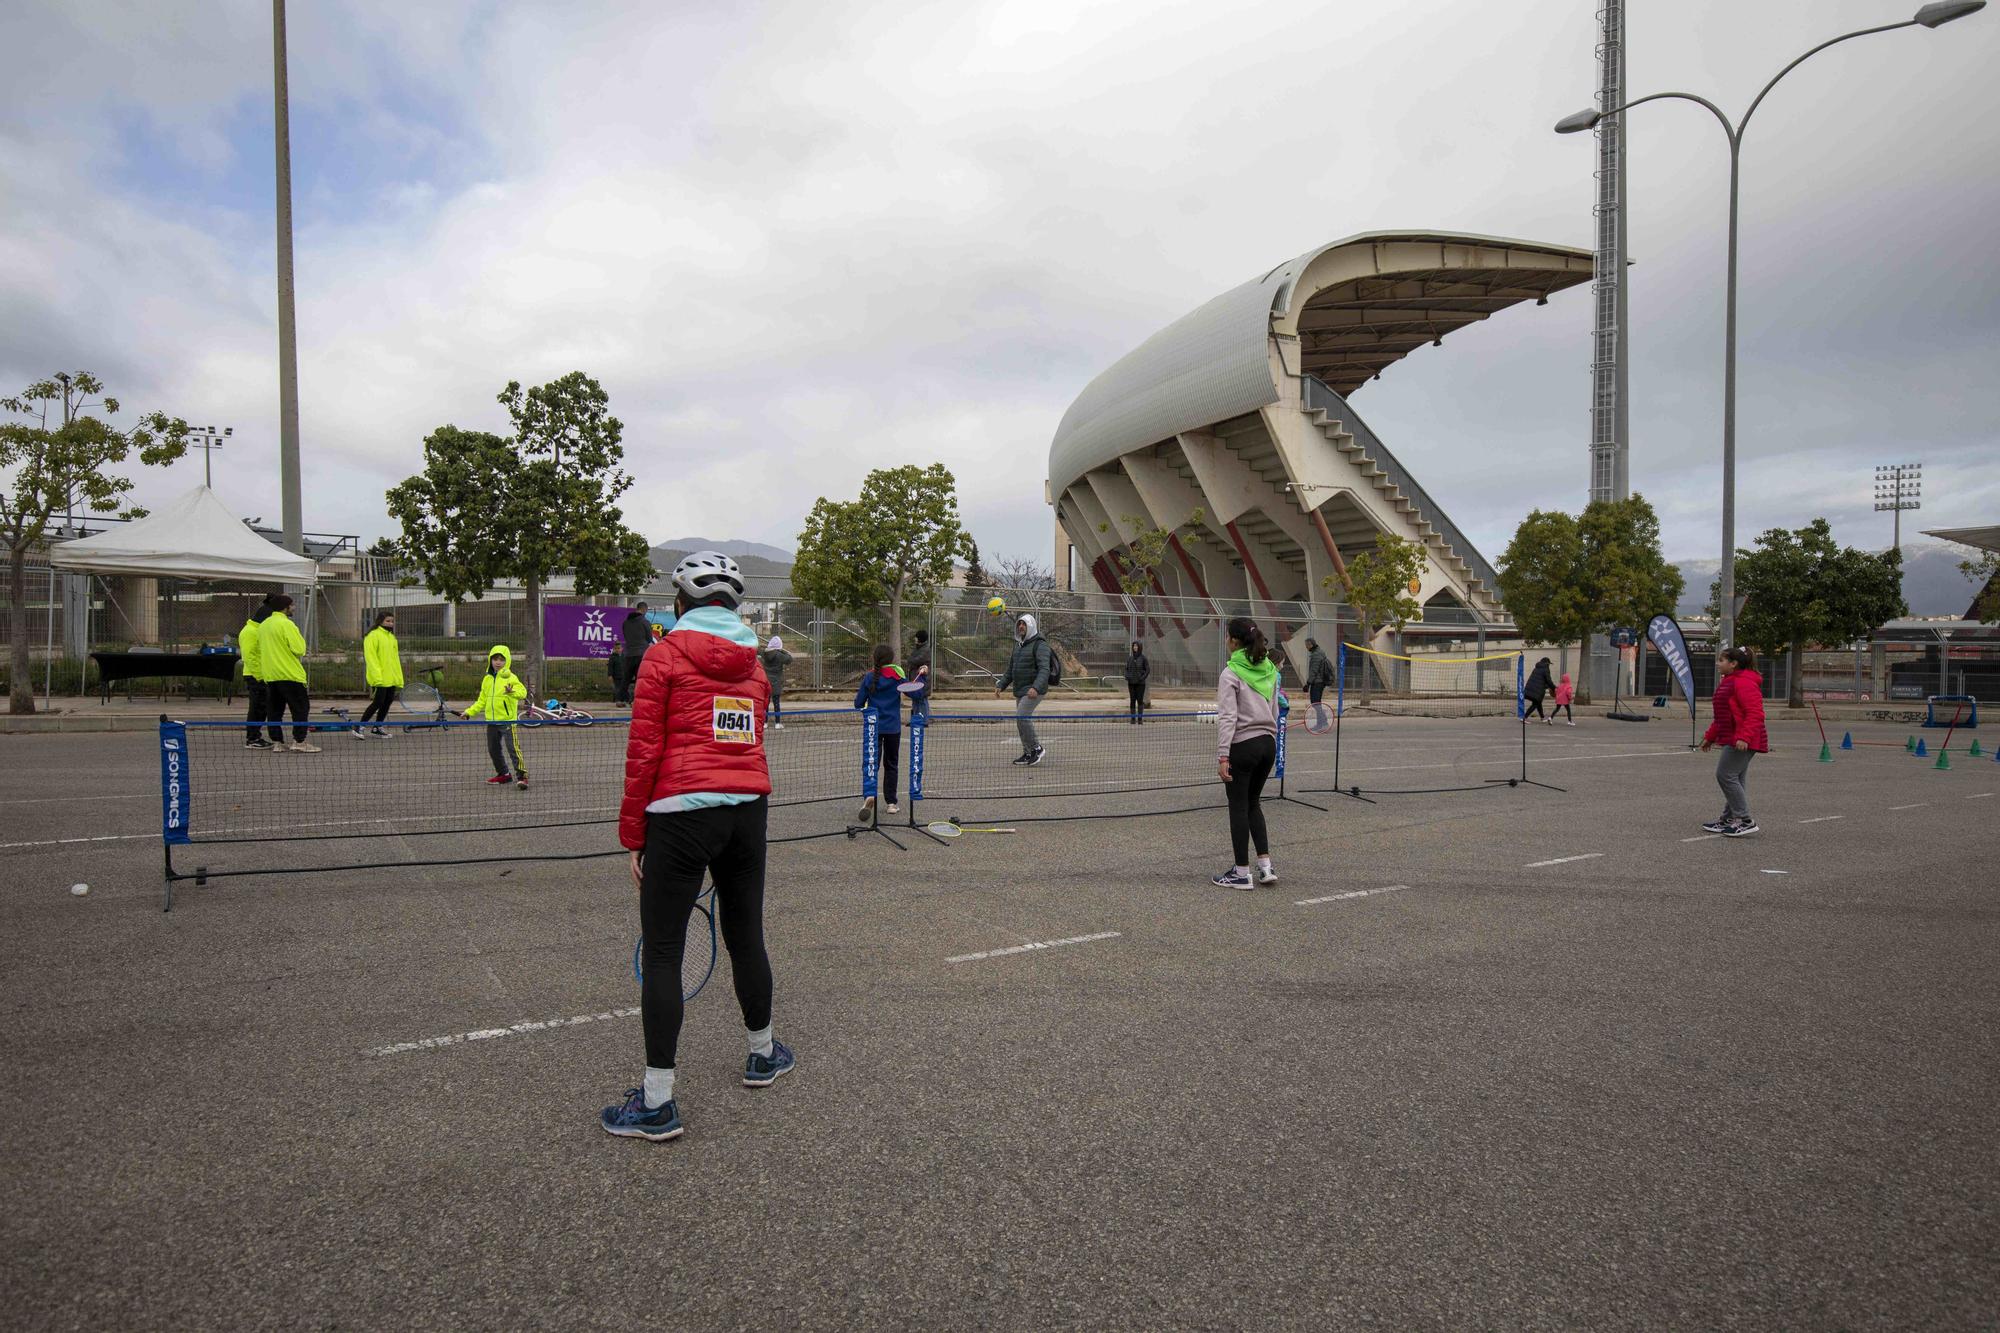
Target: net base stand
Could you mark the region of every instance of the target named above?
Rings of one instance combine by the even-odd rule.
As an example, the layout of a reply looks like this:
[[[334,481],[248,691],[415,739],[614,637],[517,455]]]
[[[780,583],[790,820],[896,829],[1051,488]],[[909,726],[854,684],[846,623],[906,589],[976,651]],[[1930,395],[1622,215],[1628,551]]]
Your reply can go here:
[[[171,843],[163,846],[163,912],[170,913],[174,905],[174,887],[177,882],[191,880],[199,887],[208,884],[207,866],[197,866],[192,875],[179,872],[174,868]]]
[[[854,841],[864,834],[874,834],[881,837],[900,851],[908,851],[907,847],[878,824],[872,823],[863,825],[848,824],[844,831],[849,841]]]
[[[1486,779],[1489,785],[1505,784],[1510,787],[1531,786],[1547,790],[1566,794],[1567,789],[1556,785],[1525,777],[1500,779]]]

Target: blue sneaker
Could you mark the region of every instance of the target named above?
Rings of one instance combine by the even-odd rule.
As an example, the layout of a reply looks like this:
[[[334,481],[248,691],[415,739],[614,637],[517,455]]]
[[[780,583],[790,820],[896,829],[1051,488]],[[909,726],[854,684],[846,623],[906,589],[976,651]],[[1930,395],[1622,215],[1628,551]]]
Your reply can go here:
[[[761,1087],[768,1086],[781,1076],[791,1071],[796,1063],[794,1055],[784,1043],[774,1040],[772,1053],[768,1056],[752,1053],[748,1056],[742,1081],[746,1087]]]
[[[627,1089],[624,1105],[604,1108],[600,1116],[600,1124],[605,1131],[615,1136],[643,1138],[654,1142],[665,1141],[679,1136],[684,1128],[674,1100],[670,1099],[659,1107],[649,1109],[645,1102],[642,1088]]]

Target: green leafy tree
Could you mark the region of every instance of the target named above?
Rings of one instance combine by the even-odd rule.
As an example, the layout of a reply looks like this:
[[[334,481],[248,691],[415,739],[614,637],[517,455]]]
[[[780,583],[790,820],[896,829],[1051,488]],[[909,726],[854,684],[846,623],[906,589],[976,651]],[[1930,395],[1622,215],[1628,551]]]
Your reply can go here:
[[[646,539],[626,526],[616,501],[632,484],[623,470],[622,423],[608,413],[608,395],[592,377],[576,371],[528,391],[511,381],[498,396],[516,428],[511,438],[444,424],[425,438],[423,470],[387,492],[389,513],[402,525],[394,555],[432,592],[457,602],[481,596],[503,579],[522,582],[531,607],[526,669],[531,687],[537,694],[544,676],[541,598],[548,579],[559,571],[572,571],[577,595],[637,593],[654,577]]]
[[[954,477],[941,463],[924,467],[907,465],[870,472],[856,501],[816,500],[800,536],[791,578],[793,591],[818,606],[858,613],[885,602],[890,609],[889,640],[900,652],[902,606],[907,599],[928,599],[950,579],[956,562],[977,554],[960,522]]]
[[[1344,590],[1337,577],[1330,574],[1321,581],[1328,592],[1338,597],[1343,593],[1361,620],[1363,647],[1370,643],[1377,629],[1399,629],[1407,622],[1421,617],[1421,605],[1409,586],[1420,580],[1429,562],[1423,545],[1390,532],[1377,532],[1373,548],[1347,562],[1348,577]],[[1369,671],[1361,672],[1360,687],[1364,703],[1369,696]]]
[[[984,566],[977,542],[967,535],[967,570],[965,582],[968,589],[982,590],[993,586],[990,575]]]
[[[1755,549],[1737,551],[1736,590],[1745,601],[1737,620],[1738,639],[1769,655],[1790,653],[1790,707],[1804,707],[1803,652],[1808,643],[1846,643],[1862,637],[1889,620],[1908,613],[1901,591],[1901,551],[1874,553],[1839,546],[1832,538],[1830,524],[1823,517],[1800,529],[1773,528],[1758,537]],[[1719,583],[1711,586],[1710,614],[1718,609]]]
[[[0,409],[27,420],[0,422],[0,536],[8,544],[11,600],[10,627],[10,710],[18,715],[34,712],[27,613],[26,562],[30,550],[44,543],[52,517],[60,512],[118,512],[125,518],[143,517],[144,509],[119,507],[135,483],[111,471],[136,452],[141,465],[167,465],[185,454],[190,426],[183,420],[155,412],[139,418],[129,430],[120,431],[103,419],[120,411],[119,401],[104,394],[102,383],[91,372],[77,371],[30,384],[18,395],[0,400]]]
[[[1155,526],[1147,516],[1126,515],[1123,521],[1132,535],[1127,539],[1118,560],[1111,563],[1111,571],[1122,592],[1143,606],[1143,599],[1159,585],[1158,573],[1166,565],[1177,538],[1189,544],[1201,541],[1198,529],[1204,517],[1204,511],[1196,507],[1180,525],[1165,527]],[[1142,615],[1136,610],[1132,617],[1132,637],[1140,639]],[[1100,524],[1100,531],[1112,536],[1109,523]]]
[[[1972,559],[1960,562],[1958,568],[1978,589],[1971,611],[1973,616],[1985,624],[2000,621],[2000,553],[1987,551]]]
[[[1661,553],[1657,515],[1642,495],[1619,500],[1591,502],[1578,519],[1557,511],[1534,511],[1523,521],[1503,555],[1499,588],[1505,604],[1527,641],[1566,645],[1620,627],[1638,627],[1674,606],[1683,588],[1683,576]],[[1578,700],[1588,702],[1588,675],[1579,683]]]

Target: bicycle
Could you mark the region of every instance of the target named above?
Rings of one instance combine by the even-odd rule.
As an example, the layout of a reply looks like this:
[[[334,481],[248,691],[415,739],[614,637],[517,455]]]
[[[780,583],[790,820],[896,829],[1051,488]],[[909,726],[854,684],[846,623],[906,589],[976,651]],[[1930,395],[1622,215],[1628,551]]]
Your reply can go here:
[[[584,727],[590,726],[596,720],[590,713],[564,704],[561,700],[552,698],[544,704],[527,703],[523,705],[518,720],[519,724],[526,727],[538,727],[546,724],[569,725]]]
[[[373,730],[386,731],[386,726],[393,725],[406,734],[423,730],[442,729],[447,717],[462,717],[461,713],[446,708],[441,687],[444,667],[434,666],[421,671],[422,679],[405,685],[398,691],[397,706],[407,719],[391,723],[370,724]],[[354,720],[350,709],[340,706],[330,706],[321,710],[338,719],[342,728],[359,737],[364,729],[363,725]]]

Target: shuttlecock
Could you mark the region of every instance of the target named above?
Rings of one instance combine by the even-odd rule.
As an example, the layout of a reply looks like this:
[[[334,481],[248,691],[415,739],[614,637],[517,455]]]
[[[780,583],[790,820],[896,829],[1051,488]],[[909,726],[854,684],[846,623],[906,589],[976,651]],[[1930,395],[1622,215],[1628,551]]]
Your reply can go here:
[[[71,886],[70,893],[74,896],[84,896],[88,894],[89,890],[88,884],[84,883],[76,883]]]

